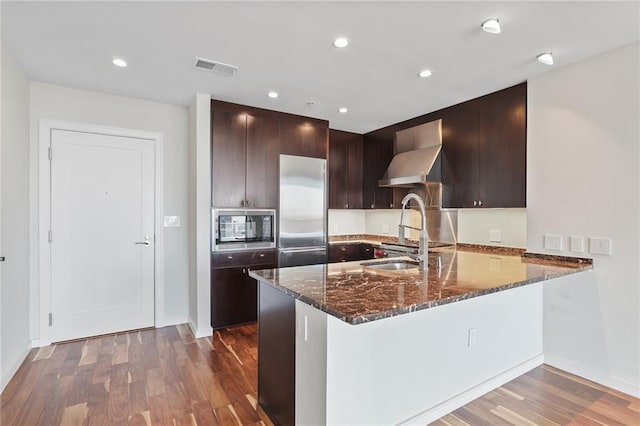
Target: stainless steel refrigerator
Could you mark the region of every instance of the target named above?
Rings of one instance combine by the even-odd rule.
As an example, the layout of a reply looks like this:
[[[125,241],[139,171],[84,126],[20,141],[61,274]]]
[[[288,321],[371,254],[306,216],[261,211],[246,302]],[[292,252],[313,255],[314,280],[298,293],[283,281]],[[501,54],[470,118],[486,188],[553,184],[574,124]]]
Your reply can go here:
[[[286,155],[280,155],[280,178],[279,228],[278,250],[279,254],[279,267],[298,266],[327,263],[326,184],[326,160],[314,158]]]

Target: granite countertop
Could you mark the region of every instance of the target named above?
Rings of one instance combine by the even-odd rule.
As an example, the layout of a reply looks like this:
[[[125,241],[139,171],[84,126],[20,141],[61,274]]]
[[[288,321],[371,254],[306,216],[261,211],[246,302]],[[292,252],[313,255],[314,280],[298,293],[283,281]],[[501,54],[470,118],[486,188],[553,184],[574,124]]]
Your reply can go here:
[[[250,276],[262,281],[287,294],[350,324],[359,324],[438,306],[592,269],[591,259],[565,258],[527,253],[514,255],[456,248],[430,249],[429,256],[429,270],[404,273],[377,271],[363,268],[362,263],[376,262],[373,260],[250,271]]]

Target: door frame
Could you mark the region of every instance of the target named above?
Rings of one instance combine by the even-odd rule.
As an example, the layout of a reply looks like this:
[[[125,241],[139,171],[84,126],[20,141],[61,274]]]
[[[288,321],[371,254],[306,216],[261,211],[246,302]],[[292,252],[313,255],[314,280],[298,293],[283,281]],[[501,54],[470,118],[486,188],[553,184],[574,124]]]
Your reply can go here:
[[[162,327],[164,323],[164,270],[163,266],[164,240],[162,224],[163,188],[163,133],[88,124],[46,119],[39,119],[38,169],[38,237],[39,267],[39,338],[33,339],[32,347],[40,347],[52,344],[49,322],[49,314],[52,310],[51,265],[51,247],[48,240],[51,221],[51,175],[49,153],[52,131],[57,130],[125,137],[150,140],[154,145],[154,161],[155,165],[154,180],[154,231],[155,235],[154,254],[154,327]]]

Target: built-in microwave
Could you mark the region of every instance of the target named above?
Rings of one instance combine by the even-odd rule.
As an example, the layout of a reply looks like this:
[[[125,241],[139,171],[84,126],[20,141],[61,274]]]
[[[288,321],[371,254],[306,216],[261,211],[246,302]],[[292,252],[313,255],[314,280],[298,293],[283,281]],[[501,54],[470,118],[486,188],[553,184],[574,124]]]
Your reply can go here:
[[[276,211],[265,209],[248,209],[244,210],[230,209],[223,209],[213,208],[212,213],[212,251],[241,250],[256,248],[276,248]]]

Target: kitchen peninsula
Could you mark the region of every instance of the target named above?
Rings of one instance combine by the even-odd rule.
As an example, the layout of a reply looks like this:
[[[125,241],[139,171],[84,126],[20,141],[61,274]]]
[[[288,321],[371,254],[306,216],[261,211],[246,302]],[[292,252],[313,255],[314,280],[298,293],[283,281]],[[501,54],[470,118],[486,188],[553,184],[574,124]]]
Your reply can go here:
[[[592,269],[589,259],[547,259],[518,252],[508,254],[449,248],[429,252],[429,270],[402,273],[374,270],[370,266],[373,260],[254,271],[249,274],[260,282],[259,322],[259,404],[277,424],[371,424],[426,423],[542,363],[542,281]]]

